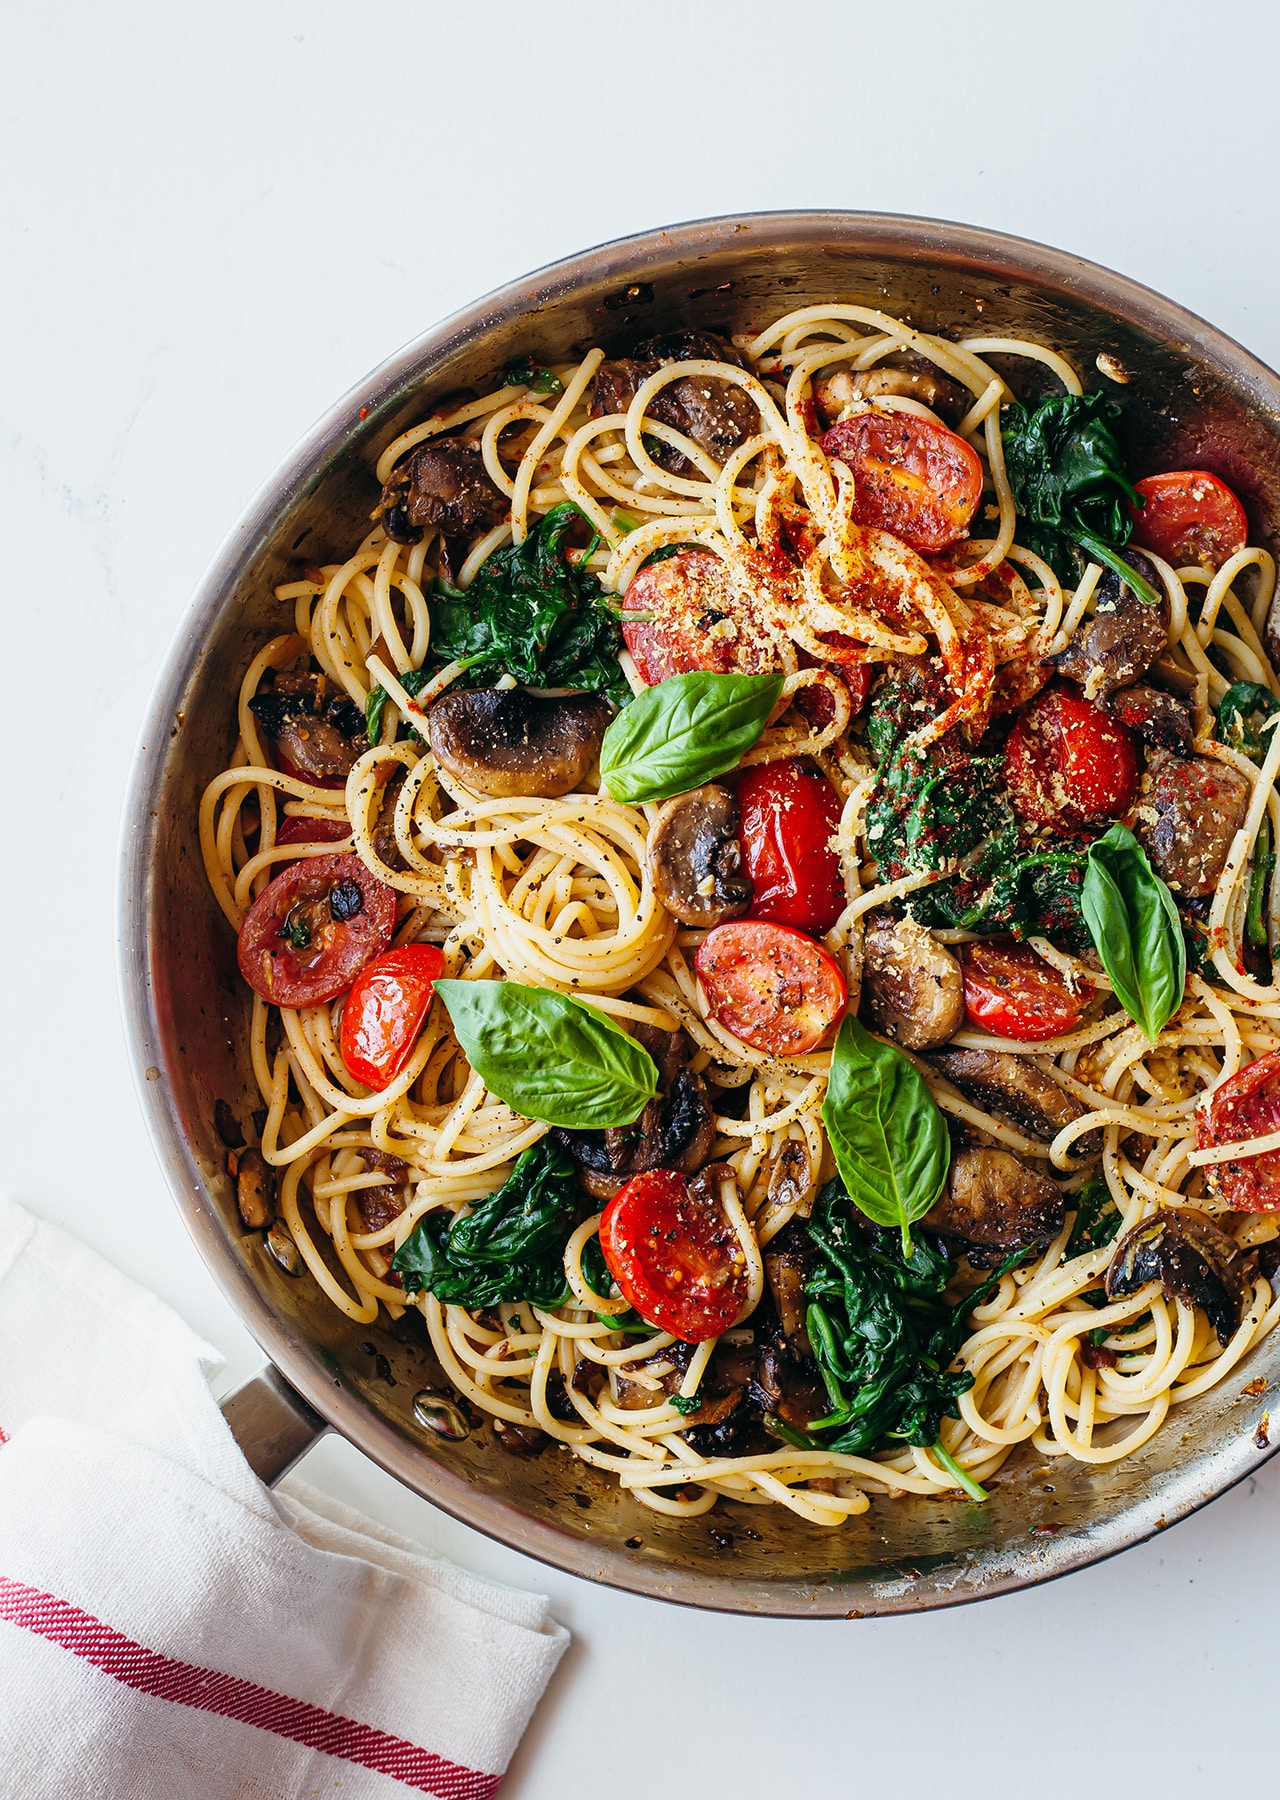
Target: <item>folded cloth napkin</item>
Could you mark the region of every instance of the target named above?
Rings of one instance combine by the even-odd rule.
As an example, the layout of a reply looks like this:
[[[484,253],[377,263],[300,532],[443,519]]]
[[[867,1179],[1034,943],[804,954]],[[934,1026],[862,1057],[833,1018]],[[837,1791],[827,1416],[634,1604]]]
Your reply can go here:
[[[0,1198],[0,1794],[41,1800],[269,1800],[336,1793],[348,1800],[387,1800],[410,1791],[456,1800],[491,1797],[568,1639],[540,1598],[494,1586],[427,1554],[292,1480],[270,1494],[245,1465],[206,1383],[218,1359],[170,1310],[72,1238]]]

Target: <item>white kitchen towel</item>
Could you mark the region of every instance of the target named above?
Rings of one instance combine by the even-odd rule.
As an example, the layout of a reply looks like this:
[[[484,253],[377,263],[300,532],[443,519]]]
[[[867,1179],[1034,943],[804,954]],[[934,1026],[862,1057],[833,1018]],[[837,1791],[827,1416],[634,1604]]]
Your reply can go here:
[[[279,1800],[317,1795],[376,1800],[417,1792],[452,1800],[489,1800],[568,1641],[542,1599],[486,1583],[386,1532],[290,1479],[270,1494],[245,1465],[207,1385],[218,1359],[168,1308],[66,1234],[0,1198],[0,1795],[46,1800]]]

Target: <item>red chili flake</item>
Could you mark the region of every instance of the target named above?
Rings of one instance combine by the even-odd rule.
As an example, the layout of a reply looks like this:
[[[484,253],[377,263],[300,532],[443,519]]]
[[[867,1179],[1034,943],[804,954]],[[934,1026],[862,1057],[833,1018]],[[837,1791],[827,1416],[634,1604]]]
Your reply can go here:
[[[362,421],[368,417],[370,410],[369,406],[364,406],[359,409],[358,417]]]
[[[1062,1528],[1059,1523],[1043,1523],[1032,1527],[1029,1534],[1035,1537],[1055,1536]]]

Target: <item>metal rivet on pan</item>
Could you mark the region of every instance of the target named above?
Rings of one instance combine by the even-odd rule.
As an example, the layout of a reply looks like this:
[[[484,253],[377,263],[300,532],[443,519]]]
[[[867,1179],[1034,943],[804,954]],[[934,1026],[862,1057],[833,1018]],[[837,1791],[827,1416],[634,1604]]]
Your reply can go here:
[[[430,1390],[421,1390],[414,1396],[412,1407],[414,1417],[421,1425],[450,1442],[462,1441],[470,1435],[470,1425],[459,1407],[452,1401]]]
[[[266,1234],[265,1242],[269,1253],[283,1271],[290,1276],[296,1276],[300,1274],[302,1266],[302,1259],[296,1243],[287,1232],[278,1226],[273,1226]]]

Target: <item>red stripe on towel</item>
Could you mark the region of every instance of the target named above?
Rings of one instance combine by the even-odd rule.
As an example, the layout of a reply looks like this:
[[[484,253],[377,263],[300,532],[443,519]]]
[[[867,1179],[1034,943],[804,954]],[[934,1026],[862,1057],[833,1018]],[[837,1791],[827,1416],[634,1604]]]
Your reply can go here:
[[[501,1777],[472,1770],[389,1733],[222,1672],[194,1665],[151,1651],[64,1600],[11,1579],[0,1576],[0,1617],[72,1652],[126,1686],[149,1695],[245,1723],[385,1775],[438,1800],[492,1800]]]

